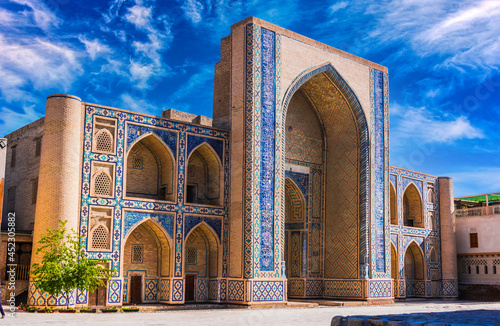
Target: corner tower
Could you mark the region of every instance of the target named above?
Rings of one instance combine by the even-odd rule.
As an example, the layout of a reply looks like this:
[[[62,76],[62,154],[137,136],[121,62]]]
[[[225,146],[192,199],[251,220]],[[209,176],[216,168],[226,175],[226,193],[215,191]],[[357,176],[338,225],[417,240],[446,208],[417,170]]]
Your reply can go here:
[[[42,234],[46,233],[47,228],[54,229],[59,227],[59,221],[68,221],[66,227],[79,231],[80,189],[82,152],[83,128],[83,111],[80,98],[74,96],[61,94],[55,94],[47,97],[46,107],[45,124],[40,161],[39,181],[33,238],[33,249],[32,264],[41,262],[42,256],[35,254]],[[28,301],[30,305],[42,306],[46,304],[53,306],[66,306],[65,298],[53,298],[58,302],[46,302],[44,297],[31,282]]]

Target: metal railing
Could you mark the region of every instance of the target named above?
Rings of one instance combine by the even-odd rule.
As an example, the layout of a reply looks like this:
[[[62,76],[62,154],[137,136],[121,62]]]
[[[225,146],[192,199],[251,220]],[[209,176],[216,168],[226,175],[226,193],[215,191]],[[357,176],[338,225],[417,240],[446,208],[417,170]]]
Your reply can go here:
[[[489,216],[494,215],[500,215],[500,206],[486,206],[482,207],[470,208],[462,209],[458,209],[455,211],[455,215],[457,218],[466,217]]]
[[[30,273],[30,265],[28,264],[19,264],[14,267],[12,267],[15,271],[15,279],[16,281],[25,280],[29,280]],[[11,267],[5,267],[7,268],[3,268],[0,272],[0,274],[5,273],[5,280],[9,280],[11,274],[7,272],[11,269]]]

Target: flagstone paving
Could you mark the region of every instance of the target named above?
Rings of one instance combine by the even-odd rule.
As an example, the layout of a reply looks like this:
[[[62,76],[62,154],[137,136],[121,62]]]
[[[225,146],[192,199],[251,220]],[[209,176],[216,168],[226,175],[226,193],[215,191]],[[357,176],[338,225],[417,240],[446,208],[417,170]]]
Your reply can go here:
[[[1,320],[0,324],[13,325],[130,325],[138,326],[153,325],[193,325],[197,326],[212,325],[264,325],[268,326],[277,325],[281,326],[290,325],[308,326],[313,325],[331,325],[333,320],[336,325],[350,325],[357,324],[354,320],[363,324],[362,320],[373,320],[375,325],[468,325],[500,325],[500,303],[495,303],[428,301],[413,301],[380,306],[321,306],[313,308],[243,309],[180,310],[130,313],[65,314],[59,313],[48,314],[16,312],[14,317],[7,317]],[[346,320],[336,316],[347,316],[351,321]]]

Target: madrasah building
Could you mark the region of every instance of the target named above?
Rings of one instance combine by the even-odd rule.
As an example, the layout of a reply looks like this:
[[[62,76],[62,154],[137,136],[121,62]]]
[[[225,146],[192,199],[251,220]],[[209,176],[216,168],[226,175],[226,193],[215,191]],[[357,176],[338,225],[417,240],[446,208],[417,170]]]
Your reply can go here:
[[[42,260],[35,254],[41,235],[64,220],[83,237],[88,258],[106,260],[108,267],[117,269],[112,281],[92,293],[76,290],[69,299],[76,306],[140,303],[182,304],[191,302],[250,304],[285,304],[289,299],[314,298],[387,302],[400,298],[454,298],[458,297],[452,180],[389,165],[389,89],[387,68],[250,16],[231,27],[231,34],[221,40],[221,59],[215,65],[213,119],[173,110],[164,110],[161,117],[90,103],[72,95],[55,94],[47,97],[45,117],[6,135],[4,201],[2,230],[6,226],[8,212],[15,212],[18,244],[16,257],[19,268]],[[24,280],[29,306],[66,306],[66,299],[41,293],[25,274]],[[6,234],[2,234],[1,265],[6,264]]]

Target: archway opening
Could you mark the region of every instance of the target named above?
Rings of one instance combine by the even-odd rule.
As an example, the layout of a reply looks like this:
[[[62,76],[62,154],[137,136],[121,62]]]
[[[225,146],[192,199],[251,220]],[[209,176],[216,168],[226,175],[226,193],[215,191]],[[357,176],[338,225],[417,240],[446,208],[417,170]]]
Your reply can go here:
[[[398,225],[398,220],[397,201],[396,192],[394,187],[392,183],[390,183],[390,210],[391,224],[394,225]]]
[[[409,297],[417,295],[422,295],[422,290],[425,285],[423,284],[424,276],[424,258],[422,252],[419,247],[414,241],[408,247],[405,254],[405,264],[404,268],[406,281],[406,296]]]
[[[320,282],[316,279],[358,279],[362,273],[368,272],[368,230],[366,226],[368,213],[366,200],[369,187],[368,168],[368,130],[365,116],[356,96],[338,73],[328,64],[302,75],[290,88],[285,99],[284,133],[285,141],[285,178],[289,177],[302,189],[302,175],[307,181],[307,188],[304,194],[307,204],[304,232],[308,235],[302,238],[304,259],[308,262],[302,272],[306,285],[289,283],[289,295],[295,293],[304,296],[310,295],[295,289],[307,288],[308,281]],[[287,250],[291,248],[292,236],[286,227],[285,232],[288,236]],[[287,263],[288,276],[292,276],[291,265]],[[316,292],[310,296],[322,296],[321,290]],[[283,258],[291,261],[288,251]]]
[[[185,259],[184,263],[185,267],[185,302],[194,302],[208,301],[208,283],[210,279],[217,279],[219,272],[219,265],[218,244],[217,237],[212,229],[202,222],[188,234],[185,243]]]
[[[217,156],[212,148],[208,144],[204,143],[191,153],[188,160],[186,184],[186,203],[193,203],[213,205],[221,206],[221,164]]]
[[[164,230],[151,220],[149,219],[134,228],[127,237],[123,250],[124,255],[123,270],[123,276],[128,285],[126,294],[124,299],[124,303],[133,303],[156,302],[160,299],[157,295],[159,281],[163,278],[168,278],[171,274],[171,249],[170,242],[166,235]]]
[[[406,189],[404,193],[403,200],[403,210],[404,226],[424,228],[423,209],[422,200],[419,192],[416,186],[412,182]]]
[[[306,205],[304,197],[301,191],[297,186],[290,178],[285,178],[285,245],[286,263],[287,269],[286,274],[288,278],[296,278],[305,277],[303,270],[304,264],[303,259],[304,243],[302,239],[306,237],[305,218]]]
[[[174,201],[174,174],[175,176],[174,158],[167,146],[154,134],[149,134],[135,143],[129,151],[127,158],[126,173],[126,196],[137,198]]]
[[[391,242],[391,278],[393,278],[395,282],[399,277],[398,278],[399,272],[399,267],[398,269],[399,264],[397,252],[394,245]]]

